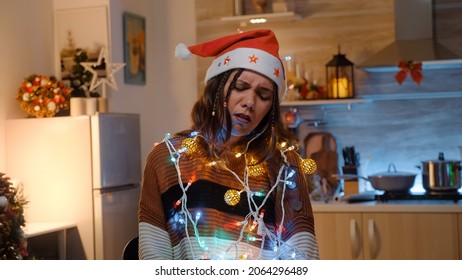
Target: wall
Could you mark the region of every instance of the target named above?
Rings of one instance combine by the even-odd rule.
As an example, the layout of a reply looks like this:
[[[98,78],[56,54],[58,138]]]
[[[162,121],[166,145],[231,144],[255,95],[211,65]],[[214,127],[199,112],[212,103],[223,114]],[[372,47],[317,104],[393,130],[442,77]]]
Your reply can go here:
[[[2,38],[0,45],[0,172],[5,172],[5,119],[10,118],[24,117],[15,99],[20,82],[27,76],[35,72],[42,73],[51,73],[53,70],[53,49],[52,0],[36,1],[16,0],[0,0],[0,38]]]
[[[114,54],[122,58],[123,51],[122,46],[122,33],[113,31],[122,29],[122,11],[129,11],[146,17],[147,47],[147,78],[146,86],[127,85],[120,81],[119,91],[113,94],[111,108],[115,111],[129,110],[135,112],[141,112],[143,152],[146,156],[154,143],[162,140],[166,133],[180,131],[190,126],[190,110],[197,97],[196,68],[196,60],[192,59],[186,62],[175,58],[174,51],[177,44],[183,42],[190,43],[196,41],[195,14],[186,12],[178,16],[179,11],[194,11],[195,7],[194,1],[185,1],[179,0],[169,1],[155,0],[139,0],[135,1],[125,0],[111,1],[111,13],[112,41]]]
[[[448,70],[423,71],[426,80],[420,85],[415,85],[409,78],[401,86],[396,83],[393,72],[373,74],[356,69],[358,98],[368,96],[364,103],[352,104],[350,110],[346,104],[329,106],[314,106],[298,108],[302,118],[308,121],[301,124],[297,131],[301,141],[311,132],[324,131],[332,133],[336,138],[339,157],[339,166],[343,165],[341,148],[354,145],[361,157],[360,174],[366,176],[374,173],[387,171],[389,163],[394,163],[399,171],[405,171],[420,174],[420,169],[416,167],[426,160],[436,160],[439,152],[444,152],[447,159],[461,159],[458,148],[462,143],[462,86],[459,81],[462,76],[462,69]],[[213,0],[196,0],[196,11],[198,18],[198,41],[203,41],[241,30],[260,28],[270,28],[275,32],[280,42],[280,56],[291,55],[302,68],[302,73],[307,71],[312,79],[324,85],[325,65],[337,51],[338,44],[345,55],[357,65],[373,54],[385,47],[394,40],[394,21],[393,0],[362,1],[348,0],[311,1],[303,0],[288,0],[295,6],[295,11],[303,17],[301,20],[276,22],[257,25],[244,25],[239,22],[224,22],[219,18],[233,15],[233,1],[224,1],[212,5]],[[436,32],[439,42],[462,57],[462,39],[459,35],[462,22],[459,16],[462,10],[462,0],[436,0],[435,19]],[[209,61],[200,60],[198,69],[200,78],[207,68]],[[422,191],[421,175],[416,177],[415,191]],[[249,14],[254,13],[248,0],[245,6]],[[314,127],[312,119],[322,120],[322,125]],[[371,189],[367,182],[361,181],[361,189]],[[454,91],[458,94],[446,96],[445,91]],[[271,11],[271,1],[268,1],[267,12]],[[373,99],[397,99],[393,100],[371,100]]]
[[[197,96],[196,69],[195,58],[187,62],[179,61],[174,57],[174,47],[181,42],[191,43],[196,41],[195,14],[187,12],[178,18],[178,11],[195,11],[195,1],[172,0],[168,1],[157,0],[153,1],[147,0],[101,0],[95,1],[47,0],[36,1],[20,0],[0,0],[0,63],[0,172],[5,172],[5,119],[26,117],[19,107],[15,100],[17,89],[23,78],[33,73],[41,73],[50,75],[54,74],[54,56],[53,9],[56,5],[69,6],[95,5],[108,2],[110,15],[111,61],[123,63],[122,25],[122,15],[124,11],[129,11],[146,17],[147,33],[147,81],[145,86],[124,85],[122,72],[115,75],[119,90],[110,94],[109,106],[110,111],[117,112],[140,113],[141,119],[143,167],[144,161],[154,142],[161,141],[166,133],[183,129],[189,126],[189,112]]]

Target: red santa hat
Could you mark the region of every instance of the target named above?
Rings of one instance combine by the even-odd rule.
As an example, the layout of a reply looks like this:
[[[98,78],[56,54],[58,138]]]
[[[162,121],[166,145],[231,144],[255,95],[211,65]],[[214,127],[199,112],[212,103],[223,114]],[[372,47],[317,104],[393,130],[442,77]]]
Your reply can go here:
[[[270,30],[262,29],[238,33],[200,44],[188,47],[184,44],[180,44],[176,47],[175,56],[184,60],[189,58],[193,54],[203,57],[215,57],[205,76],[205,82],[218,75],[231,69],[242,68],[252,70],[264,75],[275,82],[278,87],[279,97],[280,102],[283,98],[285,93],[285,75],[283,65],[278,53],[279,45],[274,33]]]

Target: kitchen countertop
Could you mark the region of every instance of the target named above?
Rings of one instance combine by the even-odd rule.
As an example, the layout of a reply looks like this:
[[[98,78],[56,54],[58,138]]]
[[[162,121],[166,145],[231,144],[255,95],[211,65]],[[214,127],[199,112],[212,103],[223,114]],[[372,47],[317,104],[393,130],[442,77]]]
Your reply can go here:
[[[410,213],[462,213],[462,199],[455,202],[451,200],[399,200],[395,201],[388,201],[384,202],[378,201],[373,201],[353,203],[341,202],[334,201],[326,203],[322,201],[312,201],[313,213],[330,212],[373,212],[377,213],[384,212],[388,213],[393,212],[397,212],[401,213],[405,212]]]

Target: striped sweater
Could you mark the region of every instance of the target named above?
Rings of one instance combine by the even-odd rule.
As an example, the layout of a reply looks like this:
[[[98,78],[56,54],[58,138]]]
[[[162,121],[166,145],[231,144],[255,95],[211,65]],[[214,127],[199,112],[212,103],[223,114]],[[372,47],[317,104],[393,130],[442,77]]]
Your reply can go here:
[[[224,164],[216,158],[208,156],[206,142],[199,139],[175,136],[155,146],[148,156],[145,168],[139,210],[140,259],[318,259],[318,251],[314,228],[314,221],[310,201],[306,175],[299,170],[301,159],[295,151],[285,152],[286,164],[281,164],[291,169],[285,168],[271,160],[258,165],[246,168],[244,157],[237,158]],[[226,204],[224,197],[229,189],[238,191],[239,202],[235,205]],[[287,170],[295,170],[295,175],[289,178]]]

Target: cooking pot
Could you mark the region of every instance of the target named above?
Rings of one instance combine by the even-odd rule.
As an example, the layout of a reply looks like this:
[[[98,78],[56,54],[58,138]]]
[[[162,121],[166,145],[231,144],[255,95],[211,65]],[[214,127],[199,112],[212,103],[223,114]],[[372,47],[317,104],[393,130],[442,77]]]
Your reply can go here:
[[[387,172],[378,173],[368,176],[369,181],[374,189],[386,191],[391,192],[407,192],[414,184],[415,178],[417,174],[406,172],[398,172],[394,164],[390,164]]]
[[[438,160],[428,161],[422,161],[422,181],[423,186],[426,191],[432,191],[436,192],[441,191],[457,191],[461,186],[461,160],[444,160],[444,154],[440,152]]]
[[[336,178],[348,180],[360,178],[369,181],[374,189],[379,190],[390,192],[406,192],[413,187],[415,179],[417,174],[413,173],[403,172],[397,172],[395,165],[391,163],[388,168],[387,172],[373,174],[367,177],[367,178],[355,175],[339,175],[335,176]]]

